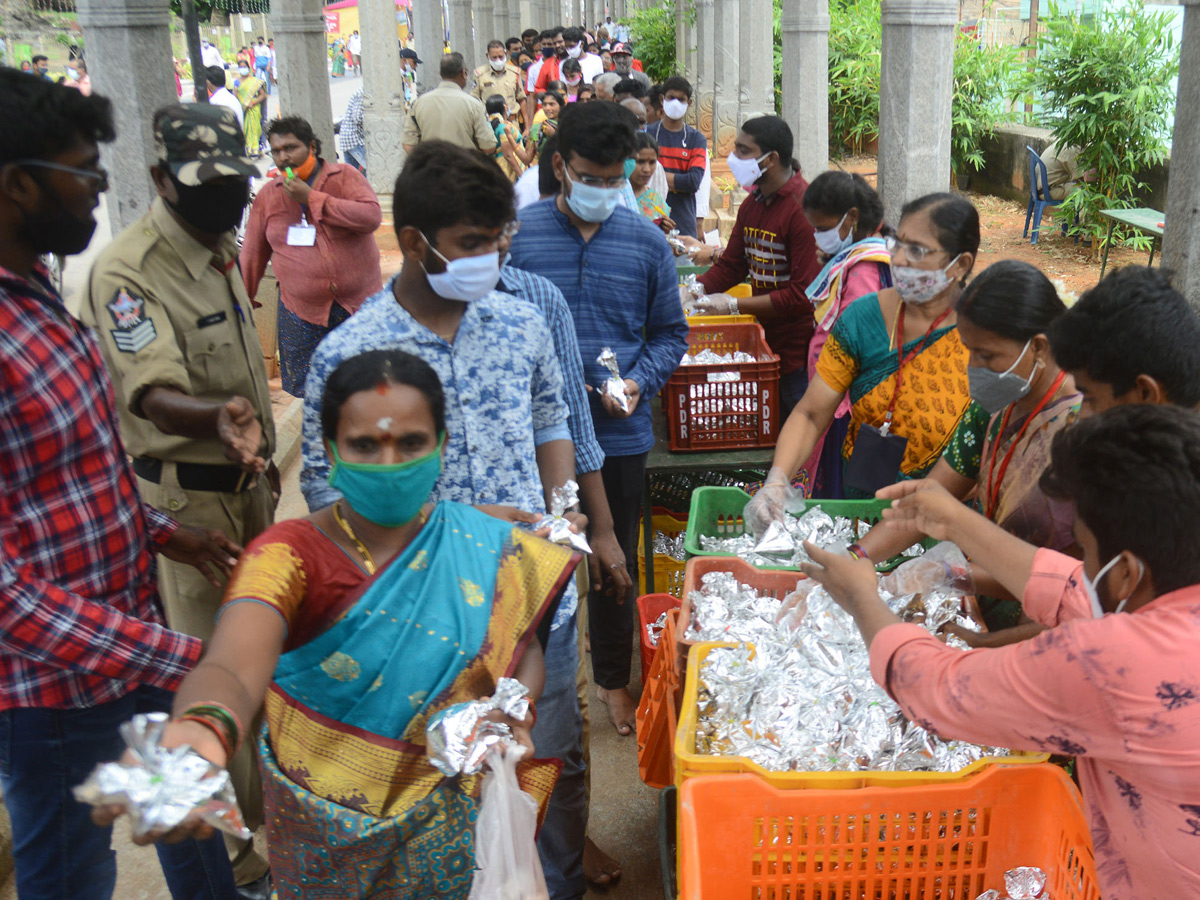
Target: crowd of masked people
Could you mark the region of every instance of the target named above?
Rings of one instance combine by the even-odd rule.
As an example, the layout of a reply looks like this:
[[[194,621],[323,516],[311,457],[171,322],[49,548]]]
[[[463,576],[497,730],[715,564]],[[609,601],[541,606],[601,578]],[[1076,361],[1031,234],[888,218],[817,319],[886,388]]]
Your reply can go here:
[[[298,116],[275,119],[264,130],[278,173],[248,202],[256,167],[233,109],[212,103],[167,106],[152,115],[154,202],[95,258],[75,315],[48,281],[41,257],[83,252],[107,181],[100,148],[115,137],[111,101],[12,70],[0,70],[0,679],[0,786],[12,820],[18,894],[24,898],[111,898],[117,873],[111,830],[123,807],[84,807],[71,792],[98,763],[122,757],[121,726],[141,712],[169,715],[161,740],[228,770],[248,828],[266,827],[268,855],[193,816],[169,833],[149,832],[173,898],[463,897],[471,892],[479,778],[442,776],[426,756],[426,725],[439,709],[487,695],[509,674],[531,689],[529,716],[503,718],[532,755],[517,771],[539,808],[537,850],[550,898],[574,898],[621,877],[620,863],[589,840],[588,678],[620,735],[633,734],[636,702],[630,691],[639,514],[657,396],[689,347],[686,312],[755,315],[780,361],[782,426],[769,475],[745,511],[748,525],[761,530],[805,497],[893,499],[884,521],[843,554],[814,552],[807,568],[854,617],[871,649],[873,674],[911,716],[947,738],[1076,756],[1105,897],[1193,896],[1200,890],[1192,843],[1200,837],[1200,556],[1200,320],[1161,268],[1120,268],[1067,306],[1041,270],[1017,260],[977,267],[982,232],[976,207],[953,192],[912,198],[889,224],[876,191],[858,174],[800,172],[787,123],[767,114],[743,122],[726,164],[747,194],[728,240],[706,243],[695,200],[710,166],[703,135],[684,123],[693,94],[685,78],[608,98],[584,38],[567,29],[532,35],[548,50],[516,83],[487,148],[470,135],[497,95],[471,98],[462,57],[441,60],[442,85],[414,102],[391,204],[402,265],[383,280],[377,245],[381,205],[354,162],[339,162]],[[965,653],[899,621],[878,596],[873,565],[926,535],[960,545],[989,627]],[[310,514],[276,523],[275,423],[254,309],[268,263],[276,277],[282,388],[303,401],[301,489]],[[591,545],[587,557],[534,531],[556,489],[573,479],[580,490],[566,517]],[[515,146],[545,117],[529,195],[500,139]],[[474,77],[507,82],[522,47],[498,45]],[[537,87],[544,80],[591,70],[595,100]],[[700,296],[679,286],[677,254],[706,266]],[[621,386],[611,391],[603,350],[615,356]]]

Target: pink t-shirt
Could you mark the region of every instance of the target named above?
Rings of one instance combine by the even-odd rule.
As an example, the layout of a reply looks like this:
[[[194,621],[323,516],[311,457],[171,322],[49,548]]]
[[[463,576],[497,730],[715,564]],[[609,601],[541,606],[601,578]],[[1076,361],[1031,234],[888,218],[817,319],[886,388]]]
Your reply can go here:
[[[1052,628],[1032,640],[1000,648],[963,651],[947,647],[916,624],[892,625],[879,633],[870,648],[873,675],[912,719],[948,737],[1011,748],[1076,755],[1095,851],[1097,873],[1104,900],[1161,900],[1200,897],[1200,584],[1163,595],[1135,612],[1095,619],[1081,581],[1082,565],[1074,557],[1039,549],[1023,600],[1026,614]]]

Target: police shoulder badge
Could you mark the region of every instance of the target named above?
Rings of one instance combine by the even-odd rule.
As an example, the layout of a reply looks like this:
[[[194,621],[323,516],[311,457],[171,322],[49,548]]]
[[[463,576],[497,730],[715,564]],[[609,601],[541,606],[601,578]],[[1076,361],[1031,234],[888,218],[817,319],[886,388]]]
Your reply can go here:
[[[133,354],[148,346],[157,336],[156,328],[153,321],[145,315],[145,299],[129,293],[123,286],[106,306],[116,326],[110,333],[118,350]]]

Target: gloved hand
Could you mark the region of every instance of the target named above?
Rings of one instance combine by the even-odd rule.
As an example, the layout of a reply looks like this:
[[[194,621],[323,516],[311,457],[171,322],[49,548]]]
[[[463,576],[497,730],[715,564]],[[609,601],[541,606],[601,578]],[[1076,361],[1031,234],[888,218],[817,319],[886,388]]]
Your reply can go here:
[[[695,307],[696,313],[702,315],[728,315],[737,314],[737,300],[726,293],[706,295],[696,300]]]
[[[797,628],[807,612],[807,599],[812,590],[819,586],[818,582],[807,577],[798,580],[794,590],[785,596],[776,616],[776,622],[784,625],[793,630]]]
[[[922,556],[904,563],[892,572],[881,578],[880,587],[897,596],[938,591],[971,595],[975,590],[969,564],[959,548],[950,541],[937,544]]]
[[[680,301],[686,315],[692,315],[697,301],[687,284],[679,284],[679,295]]]
[[[759,540],[773,521],[782,521],[788,504],[797,494],[787,474],[781,467],[774,466],[770,469],[766,481],[745,507],[743,517],[746,526],[755,536]]]

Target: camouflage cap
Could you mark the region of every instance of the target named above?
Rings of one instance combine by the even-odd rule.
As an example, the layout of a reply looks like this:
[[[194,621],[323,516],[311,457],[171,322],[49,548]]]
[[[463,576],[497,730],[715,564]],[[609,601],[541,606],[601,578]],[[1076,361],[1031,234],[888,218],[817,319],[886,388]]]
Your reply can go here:
[[[243,132],[232,110],[223,106],[208,103],[174,104],[155,114],[154,135],[158,158],[182,184],[193,186],[226,176],[256,177],[260,175],[257,166],[245,154],[245,141]]]

